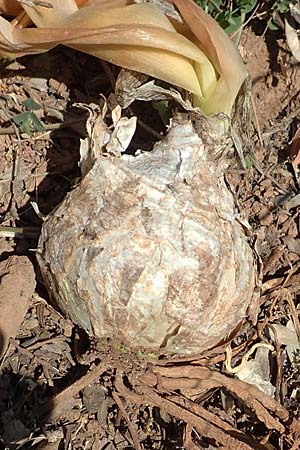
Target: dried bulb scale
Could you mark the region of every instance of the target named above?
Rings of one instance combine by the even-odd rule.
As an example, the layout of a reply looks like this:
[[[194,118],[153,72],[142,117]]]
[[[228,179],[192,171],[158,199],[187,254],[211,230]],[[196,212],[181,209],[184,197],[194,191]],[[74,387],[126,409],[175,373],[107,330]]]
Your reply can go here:
[[[41,269],[49,289],[62,311],[91,335],[120,341],[129,348],[164,354],[187,355],[200,352],[215,345],[231,333],[246,316],[256,285],[256,269],[252,251],[242,226],[238,220],[234,200],[224,181],[223,164],[212,157],[212,149],[209,144],[205,145],[189,120],[181,120],[173,123],[166,137],[154,146],[153,151],[132,156],[128,155],[106,157],[100,156],[78,187],[73,190],[55,212],[50,215],[43,227],[39,245],[41,252],[38,257]]]

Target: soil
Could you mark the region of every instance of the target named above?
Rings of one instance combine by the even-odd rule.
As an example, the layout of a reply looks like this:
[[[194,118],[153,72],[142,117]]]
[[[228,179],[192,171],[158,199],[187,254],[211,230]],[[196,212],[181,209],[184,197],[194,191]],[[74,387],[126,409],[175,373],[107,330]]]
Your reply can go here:
[[[62,315],[50,301],[35,260],[39,232],[44,216],[52,211],[79,180],[80,172],[78,168],[80,141],[87,136],[85,105],[99,104],[100,94],[109,97],[112,88],[105,67],[115,79],[118,68],[106,66],[96,59],[61,46],[46,54],[24,57],[2,68],[0,84],[0,210],[2,225],[22,227],[26,231],[15,237],[0,237],[0,260],[1,306],[11,304],[4,321],[11,321],[10,341],[3,335],[0,386],[0,436],[3,449],[42,449],[46,450],[79,449],[185,449],[219,448],[217,436],[221,429],[231,426],[251,437],[252,441],[238,448],[298,448],[295,435],[288,426],[298,429],[292,419],[300,419],[299,396],[300,365],[289,359],[285,346],[277,342],[277,352],[273,357],[268,380],[276,389],[274,405],[266,406],[257,392],[252,395],[285,424],[269,416],[246,396],[247,386],[242,387],[224,368],[225,353],[222,347],[202,358],[198,356],[200,370],[213,370],[214,383],[205,389],[192,405],[187,393],[171,407],[163,393],[167,391],[164,370],[169,370],[165,362],[153,369],[158,381],[153,384],[147,370],[154,362],[137,358],[120,347],[112,352],[112,342],[95,342]],[[243,32],[240,49],[252,77],[254,110],[252,139],[253,153],[246,155],[247,169],[235,163],[226,176],[256,236],[256,250],[260,259],[262,290],[259,305],[259,322],[262,331],[267,323],[285,326],[292,317],[297,332],[298,320],[300,267],[299,210],[299,182],[297,165],[293,164],[293,158],[298,155],[297,141],[291,142],[299,126],[300,96],[300,65],[292,57],[281,32],[259,32],[260,24],[254,24]],[[151,105],[138,103],[131,106],[143,123],[139,125],[131,146],[132,150],[151,147],[159,134],[165,132],[164,125]],[[259,327],[247,326],[233,341],[235,365],[256,340]],[[199,432],[200,422],[195,425],[188,412],[200,414],[208,413],[211,431],[207,434]],[[45,125],[43,132],[29,131],[32,113]],[[27,129],[21,128],[14,119],[21,113],[27,113]],[[35,110],[22,103],[30,98],[41,107]],[[180,361],[181,366],[190,362],[189,374],[196,365],[196,361]],[[138,382],[139,377],[144,379],[143,389]],[[230,440],[223,448],[233,448]],[[289,414],[289,420],[283,418],[285,411]]]

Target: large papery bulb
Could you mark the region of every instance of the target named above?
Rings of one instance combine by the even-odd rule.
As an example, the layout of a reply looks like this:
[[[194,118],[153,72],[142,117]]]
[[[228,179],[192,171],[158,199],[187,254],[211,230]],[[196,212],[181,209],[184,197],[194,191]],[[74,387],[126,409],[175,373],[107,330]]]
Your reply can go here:
[[[79,185],[66,198],[56,211],[50,215],[43,227],[39,245],[41,250],[38,260],[47,285],[60,309],[90,334],[102,338],[112,338],[128,347],[157,353],[186,355],[200,352],[215,345],[231,333],[245,317],[255,289],[255,264],[252,251],[242,226],[238,220],[233,196],[225,184],[221,164],[208,157],[210,152],[194,129],[190,121],[172,125],[167,137],[155,145],[152,151],[135,156],[107,157],[101,156]]]

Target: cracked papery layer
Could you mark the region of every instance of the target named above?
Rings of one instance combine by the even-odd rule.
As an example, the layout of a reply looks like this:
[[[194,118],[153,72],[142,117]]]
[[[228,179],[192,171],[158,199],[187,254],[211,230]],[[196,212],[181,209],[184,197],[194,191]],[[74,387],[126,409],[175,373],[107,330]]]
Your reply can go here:
[[[172,127],[165,139],[154,146],[153,151],[135,156],[100,157],[78,187],[66,199],[44,224],[40,244],[43,249],[39,261],[46,282],[60,308],[88,332],[99,337],[117,338],[132,348],[164,353],[187,354],[196,353],[213,346],[225,337],[244,319],[255,289],[255,266],[251,249],[236,215],[234,200],[224,181],[221,166],[208,158],[209,148],[205,147],[189,121]]]

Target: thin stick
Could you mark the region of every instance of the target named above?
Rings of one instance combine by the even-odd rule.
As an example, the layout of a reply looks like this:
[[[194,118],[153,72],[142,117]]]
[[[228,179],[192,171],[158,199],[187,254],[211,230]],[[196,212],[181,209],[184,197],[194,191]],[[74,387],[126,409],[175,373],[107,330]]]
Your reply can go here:
[[[52,422],[58,419],[71,409],[72,409],[77,402],[75,398],[81,390],[98,379],[103,372],[107,369],[107,364],[103,363],[98,363],[94,369],[84,375],[69,386],[68,385],[65,389],[49,398],[45,404],[40,408],[39,417],[42,421],[46,418]]]
[[[261,131],[258,119],[256,106],[255,103],[252,93],[250,94],[252,107],[254,115],[256,129],[258,134],[260,144],[263,149],[264,146],[262,138]]]
[[[282,368],[281,355],[280,344],[278,338],[277,332],[275,328],[272,324],[268,324],[267,326],[272,330],[274,337],[274,342],[276,353],[277,374],[276,375],[276,384],[275,399],[279,402],[281,403],[282,395]]]
[[[288,302],[292,317],[295,330],[297,335],[298,341],[300,341],[300,326],[299,322],[298,313],[296,309],[295,305],[290,292],[286,289],[285,288],[286,293],[285,291],[287,302]]]
[[[13,227],[0,225],[0,237],[13,238],[36,238],[39,236],[40,232],[40,228],[38,227]]]
[[[142,450],[138,437],[136,430],[131,421],[126,411],[123,403],[119,396],[116,392],[113,392],[112,395],[113,398],[118,407],[127,423],[132,439],[135,450]]]
[[[17,136],[17,149],[13,161],[12,171],[11,186],[10,212],[11,216],[13,220],[13,225],[15,225],[15,221],[18,217],[17,204],[17,199],[21,192],[21,186],[22,182],[20,178],[21,167],[23,158],[22,148],[20,135],[17,126],[13,122],[10,117]]]
[[[240,35],[242,31],[255,16],[260,6],[260,4],[258,4],[255,8],[254,10],[247,20],[241,24],[241,25],[235,32],[230,35],[231,39],[234,39],[236,35]],[[238,43],[240,39],[238,37]]]
[[[152,134],[156,139],[161,140],[163,136],[151,127],[143,122],[142,120],[138,119],[137,121],[140,126],[147,132],[150,134]]]
[[[300,446],[300,438],[296,439],[296,440],[293,445],[290,449],[291,450],[298,450]]]
[[[61,128],[65,128],[69,126],[83,121],[85,119],[79,118],[81,119],[76,119],[64,122],[55,123],[51,124],[43,124],[44,129],[45,130],[40,133],[44,133],[44,131],[50,131],[55,130]],[[17,133],[15,127],[9,127],[5,128],[0,128],[0,135],[16,134]]]

